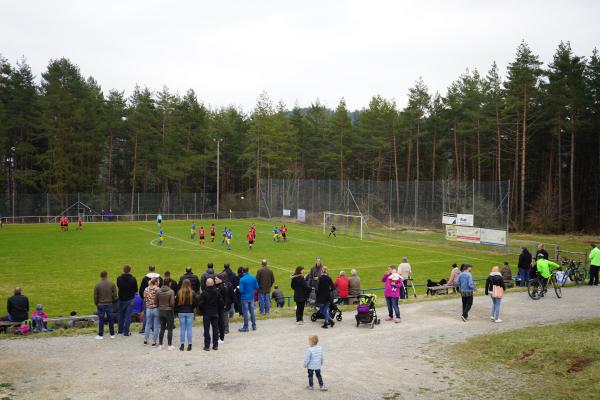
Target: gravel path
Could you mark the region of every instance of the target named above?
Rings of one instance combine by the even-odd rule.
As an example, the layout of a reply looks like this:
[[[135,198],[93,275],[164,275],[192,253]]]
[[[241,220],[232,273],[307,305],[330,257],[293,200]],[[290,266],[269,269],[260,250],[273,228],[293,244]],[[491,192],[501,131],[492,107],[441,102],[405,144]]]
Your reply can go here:
[[[80,399],[112,398],[129,399],[162,399],[166,396],[181,399],[195,399],[213,395],[220,399],[322,399],[444,398],[462,382],[464,374],[447,364],[433,361],[438,353],[450,343],[460,342],[475,335],[508,331],[527,326],[563,322],[600,316],[599,288],[563,289],[564,298],[559,300],[552,294],[539,301],[531,301],[524,292],[507,294],[502,304],[502,325],[489,322],[490,300],[484,296],[475,298],[471,319],[467,324],[459,320],[460,299],[423,302],[401,306],[403,321],[400,325],[384,321],[372,330],[365,326],[356,329],[353,313],[345,313],[343,322],[328,330],[321,329],[320,324],[308,322],[298,327],[290,318],[259,321],[258,331],[242,334],[236,332],[228,335],[218,351],[202,352],[201,328],[194,327],[194,350],[190,352],[159,350],[143,346],[141,335],[96,341],[93,336],[60,337],[30,340],[0,340],[0,382],[10,382],[14,387],[15,398]],[[329,389],[328,393],[308,392],[305,388],[307,377],[301,365],[310,334],[318,334],[325,353],[323,376]],[[178,328],[173,342],[178,346]],[[524,309],[528,315],[525,319],[520,315]],[[386,314],[380,309],[380,317]]]

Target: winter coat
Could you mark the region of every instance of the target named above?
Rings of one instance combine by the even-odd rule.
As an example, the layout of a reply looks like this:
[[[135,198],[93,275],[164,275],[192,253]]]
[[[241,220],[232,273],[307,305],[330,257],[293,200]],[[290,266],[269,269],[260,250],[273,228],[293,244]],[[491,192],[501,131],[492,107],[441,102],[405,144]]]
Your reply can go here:
[[[486,281],[485,294],[488,295],[488,294],[493,292],[493,286],[499,286],[506,290],[506,286],[504,280],[502,276],[499,272],[493,272],[487,277]]]
[[[219,292],[223,301],[223,309],[228,310],[233,302],[234,298],[234,293],[233,286],[230,282],[226,281],[218,285],[216,285],[217,289]]]
[[[322,273],[323,265],[314,265],[316,266],[312,267],[309,273],[305,278],[310,288],[316,288],[318,285],[318,280],[320,277]]]
[[[258,282],[259,288],[259,293],[269,293],[271,288],[275,282],[274,274],[269,268],[265,266],[260,268],[256,274],[256,278]]]
[[[326,273],[322,273],[318,280],[316,292],[316,300],[317,304],[323,304],[330,303],[333,299],[331,293],[335,288],[331,279]]]
[[[320,370],[323,364],[324,359],[322,350],[321,346],[315,345],[317,346],[312,346],[308,348],[307,352],[304,359],[304,367],[308,369],[315,370]]]
[[[119,300],[124,301],[128,301],[133,300],[135,294],[138,290],[137,279],[129,273],[124,273],[117,278],[116,284],[118,288],[118,294]]]
[[[222,312],[223,308],[223,301],[219,292],[215,286],[209,286],[202,292],[199,298],[199,307],[204,317],[213,317],[218,316]]]
[[[180,288],[182,285],[184,280],[186,279],[190,280],[191,287],[192,289],[195,293],[199,293],[200,287],[200,281],[197,275],[196,275],[191,272],[186,272],[185,274],[180,277],[178,285]]]
[[[106,279],[102,279],[101,281],[97,283],[94,289],[94,302],[96,306],[103,305],[112,305],[117,298],[117,289],[114,283],[111,282]]]
[[[337,289],[338,293],[339,298],[347,298],[349,294],[349,282],[345,275],[341,275],[335,280],[334,284]]]
[[[200,286],[202,290],[205,290],[206,288],[206,282],[209,278],[213,279],[217,276],[216,275],[213,268],[208,268],[206,272],[202,274],[202,275],[200,279]]]
[[[359,277],[355,275],[356,276],[351,276],[349,279],[349,295],[354,296],[361,294],[361,288],[360,279]]]
[[[303,302],[307,300],[310,289],[303,275],[293,275],[291,282],[291,288],[294,292],[294,302]]]
[[[250,300],[254,301],[254,291],[258,289],[258,283],[255,277],[250,274],[251,273],[246,273],[240,278],[239,283],[239,291],[241,300]]]
[[[175,305],[175,297],[174,292],[168,285],[164,285],[157,291],[157,297],[158,309],[165,311],[173,310]]]
[[[381,279],[381,281],[385,283],[384,292],[384,297],[397,298],[400,296],[400,290],[403,286],[403,281],[401,276],[396,282],[392,281],[391,274],[385,273]]]
[[[145,289],[143,299],[144,297],[144,301],[146,308],[154,308],[158,307],[158,302],[157,295],[160,288],[157,286],[149,286]]]
[[[145,275],[142,279],[140,283],[139,291],[138,292],[143,299],[145,290],[149,285],[150,280],[153,278],[158,278],[158,287],[162,286],[162,279],[158,273],[154,272],[149,272],[149,273]]]
[[[518,267],[519,269],[523,269],[527,270],[531,267],[532,257],[531,253],[527,252],[522,252],[519,256]]]
[[[27,297],[21,294],[15,294],[8,299],[7,304],[7,310],[13,321],[18,322],[24,321],[28,319],[29,301]]]

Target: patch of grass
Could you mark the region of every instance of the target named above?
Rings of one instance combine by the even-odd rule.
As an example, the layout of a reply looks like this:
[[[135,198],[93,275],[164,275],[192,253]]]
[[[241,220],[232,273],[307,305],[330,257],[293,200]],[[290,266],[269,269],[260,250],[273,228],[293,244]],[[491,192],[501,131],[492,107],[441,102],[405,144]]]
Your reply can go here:
[[[0,388],[5,388],[3,389],[12,388],[12,383],[4,382],[2,383],[0,383]]]
[[[600,318],[582,321],[555,325],[547,325],[521,329],[513,332],[475,337],[464,343],[453,345],[451,349],[463,367],[471,371],[484,371],[498,375],[498,366],[505,368],[510,372],[518,375],[517,381],[524,387],[516,387],[513,394],[514,398],[577,399],[597,399],[600,392],[600,381],[596,378],[600,365]],[[490,382],[480,382],[482,390],[489,388]],[[507,382],[500,382],[505,388]],[[511,382],[511,389],[513,383],[518,386],[517,382]]]

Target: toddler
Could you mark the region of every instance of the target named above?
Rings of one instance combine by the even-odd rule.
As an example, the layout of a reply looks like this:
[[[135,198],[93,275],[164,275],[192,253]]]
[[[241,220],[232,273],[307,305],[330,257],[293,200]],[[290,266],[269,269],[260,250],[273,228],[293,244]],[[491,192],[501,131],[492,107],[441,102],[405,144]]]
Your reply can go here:
[[[323,354],[321,346],[318,346],[318,336],[314,335],[309,337],[308,341],[309,347],[305,356],[304,361],[304,366],[308,371],[308,385],[306,389],[313,390],[313,374],[315,374],[317,378],[320,388],[320,390],[324,391],[328,390],[324,387],[323,380],[321,374],[321,369],[323,362]]]

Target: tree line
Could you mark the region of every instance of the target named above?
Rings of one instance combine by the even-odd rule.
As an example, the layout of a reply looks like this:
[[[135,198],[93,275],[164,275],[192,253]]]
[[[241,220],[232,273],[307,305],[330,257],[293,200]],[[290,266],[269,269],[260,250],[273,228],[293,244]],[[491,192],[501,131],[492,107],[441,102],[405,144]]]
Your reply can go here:
[[[409,90],[407,104],[401,109],[394,100],[375,95],[362,110],[349,111],[343,98],[333,110],[316,101],[304,108],[273,102],[266,93],[260,95],[251,113],[235,107],[207,108],[192,89],[181,95],[164,87],[158,92],[138,85],[129,96],[115,89],[105,93],[93,77],[85,77],[74,62],[64,58],[51,60],[38,82],[24,58],[12,65],[0,55],[0,149],[5,177],[0,184],[2,193],[146,192],[214,192],[216,188],[216,141],[221,141],[220,188],[223,193],[239,193],[253,190],[257,195],[261,180],[271,178],[392,180],[398,192],[402,182],[441,180],[499,182],[510,180],[510,203],[513,227],[549,232],[592,230],[600,224],[600,56],[596,48],[589,57],[575,55],[569,42],[560,42],[551,61],[545,66],[525,42],[520,44],[504,78],[494,62],[486,73],[467,69],[442,93],[431,93],[421,78]]]

